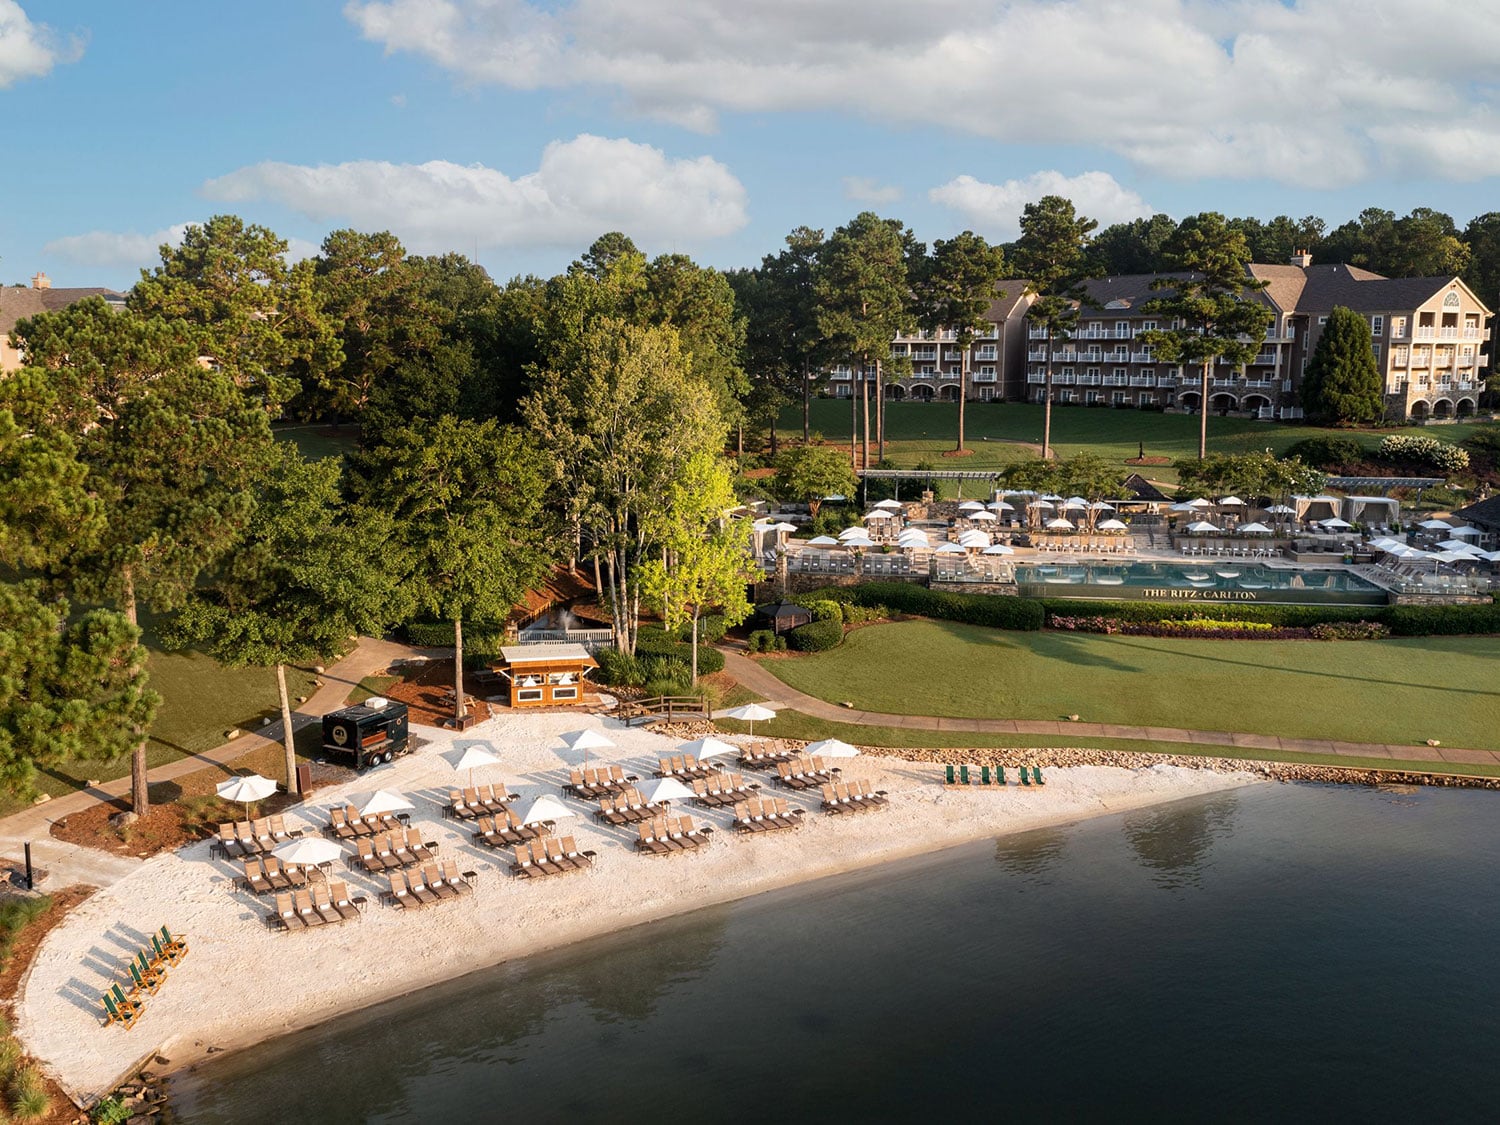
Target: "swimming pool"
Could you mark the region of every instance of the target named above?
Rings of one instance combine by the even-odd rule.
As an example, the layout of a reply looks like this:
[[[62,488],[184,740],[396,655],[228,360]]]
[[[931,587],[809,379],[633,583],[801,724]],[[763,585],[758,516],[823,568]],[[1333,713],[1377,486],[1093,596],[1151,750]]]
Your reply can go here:
[[[1359,576],[1340,570],[1303,570],[1237,563],[1227,559],[1191,563],[1109,562],[1067,564],[1019,563],[1014,569],[1021,596],[1113,600],[1182,601],[1253,603],[1387,605],[1388,592]]]

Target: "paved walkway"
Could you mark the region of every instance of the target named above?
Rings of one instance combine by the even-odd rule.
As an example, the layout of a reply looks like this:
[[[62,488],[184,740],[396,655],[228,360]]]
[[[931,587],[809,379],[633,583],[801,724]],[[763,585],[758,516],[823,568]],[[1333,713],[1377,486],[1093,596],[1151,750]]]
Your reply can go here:
[[[1324,740],[1283,738],[1274,735],[1080,722],[936,717],[878,713],[841,707],[798,691],[749,658],[732,650],[725,650],[725,671],[742,685],[764,697],[770,703],[829,721],[896,728],[973,733],[1046,735],[1060,737],[1096,737],[1210,745],[1245,749],[1249,758],[1257,750],[1438,763],[1449,765],[1500,765],[1500,752],[1459,748],[1398,744],[1371,744]]]
[[[131,873],[141,861],[57,840],[49,833],[53,823],[102,801],[129,795],[131,777],[127,776],[59,797],[0,819],[0,854],[21,860],[24,841],[32,844],[33,864],[49,870],[48,887],[61,887],[80,882],[104,887]],[[381,639],[362,638],[353,651],[322,674],[323,685],[292,713],[293,728],[298,730],[342,706],[350,691],[366,676],[379,672],[401,657],[431,653]],[[151,783],[172,780],[214,765],[228,768],[248,753],[281,741],[280,720],[200,754],[189,755],[148,771]]]

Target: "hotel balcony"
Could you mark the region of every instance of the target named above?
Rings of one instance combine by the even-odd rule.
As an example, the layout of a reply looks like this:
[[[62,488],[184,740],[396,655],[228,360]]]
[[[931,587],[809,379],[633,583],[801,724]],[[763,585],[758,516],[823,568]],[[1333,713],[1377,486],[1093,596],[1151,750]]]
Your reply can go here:
[[[1158,384],[1156,377],[1142,377],[1138,376],[1130,379],[1129,385],[1133,387],[1154,387]]]
[[[1045,374],[1038,372],[1033,372],[1027,374],[1027,382],[1030,384],[1044,384],[1045,380]]]
[[[1258,353],[1251,361],[1251,366],[1258,366],[1265,365],[1274,366],[1277,362],[1277,357],[1276,353]]]
[[[1460,329],[1455,326],[1451,327],[1441,327],[1438,331],[1438,339],[1458,339],[1460,334]]]
[[[997,382],[997,376],[994,372],[986,373],[971,373],[971,381],[975,383],[993,384]]]
[[[1027,357],[1029,361],[1036,362],[1045,362],[1047,355],[1046,348],[1040,349],[1032,349],[1028,350]]]
[[[1154,354],[1151,352],[1137,352],[1131,353],[1130,362],[1150,364],[1156,361]]]
[[[1435,328],[1428,326],[1424,327],[1418,327],[1414,329],[1414,338],[1421,340],[1430,340],[1435,338]]]

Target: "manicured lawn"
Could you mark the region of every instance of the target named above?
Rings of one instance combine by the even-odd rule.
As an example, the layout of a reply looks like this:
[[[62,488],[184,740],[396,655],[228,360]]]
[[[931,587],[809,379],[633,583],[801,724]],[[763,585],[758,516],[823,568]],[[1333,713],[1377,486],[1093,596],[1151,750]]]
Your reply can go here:
[[[1043,407],[1031,404],[1001,403],[968,403],[966,411],[966,442],[976,453],[961,459],[940,459],[941,452],[953,448],[958,406],[948,403],[888,403],[886,412],[887,456],[901,468],[927,459],[937,467],[984,471],[1032,455],[1023,448],[1000,442],[1041,443]],[[1053,412],[1053,442],[1061,456],[1087,448],[1116,463],[1137,456],[1143,444],[1147,456],[1186,457],[1196,456],[1199,419],[1195,416],[1077,406],[1056,406]],[[1336,432],[1373,448],[1387,433],[1423,433],[1456,443],[1482,424],[1474,423],[1355,432],[1323,430],[1316,427],[1245,419],[1211,417],[1208,424],[1211,451],[1245,452],[1269,448],[1279,453],[1304,438]],[[830,441],[847,441],[850,430],[849,402],[822,398],[812,403],[812,428]],[[778,429],[788,438],[801,438],[800,405],[783,412]],[[1148,467],[1144,474],[1159,479],[1176,479],[1168,467]]]
[[[820,654],[766,662],[765,666],[792,686],[820,698],[878,712],[958,717],[1057,719],[1076,712],[1083,721],[1263,733],[1289,737],[1417,744],[1431,737],[1453,746],[1500,750],[1499,638],[1418,638],[1368,642],[1186,640],[1062,633],[1015,633],[947,623],[914,621],[854,630],[840,648]]]

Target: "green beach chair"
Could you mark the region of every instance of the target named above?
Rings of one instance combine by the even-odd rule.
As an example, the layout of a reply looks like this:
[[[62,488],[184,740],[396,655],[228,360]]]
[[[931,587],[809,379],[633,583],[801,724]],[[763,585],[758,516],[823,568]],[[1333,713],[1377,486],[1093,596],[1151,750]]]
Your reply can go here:
[[[1028,776],[1028,768],[1024,765],[1020,767],[1020,782],[1023,787],[1031,787],[1031,782]]]
[[[157,963],[175,966],[179,963],[185,951],[180,947],[175,948],[164,945],[160,934],[153,934],[151,938],[152,948],[155,954]]]
[[[1033,780],[1036,785],[1040,786],[1045,784],[1042,774],[1041,768],[1038,766],[1033,766],[1032,772]]]
[[[132,1027],[140,1013],[140,1007],[130,1005],[128,1001],[120,1003],[112,993],[106,992],[102,997],[102,1001],[106,1014],[106,1026],[117,1022],[122,1024],[128,1029]]]
[[[168,951],[175,952],[179,958],[187,953],[188,947],[184,938],[173,938],[166,925],[162,925],[160,932],[160,936],[163,944]]]
[[[945,784],[950,786],[955,784],[955,767],[950,764],[945,766]]]
[[[960,766],[960,784],[967,786],[970,785],[969,768],[966,764],[965,765]]]
[[[996,784],[1000,786],[1004,786],[1007,784],[1004,767],[1001,765],[996,767]]]
[[[986,787],[991,785],[990,767],[987,765],[981,765],[981,785]]]
[[[153,994],[157,992],[162,980],[157,976],[142,972],[141,968],[135,961],[131,961],[128,966],[128,971],[137,991],[142,991]]]

